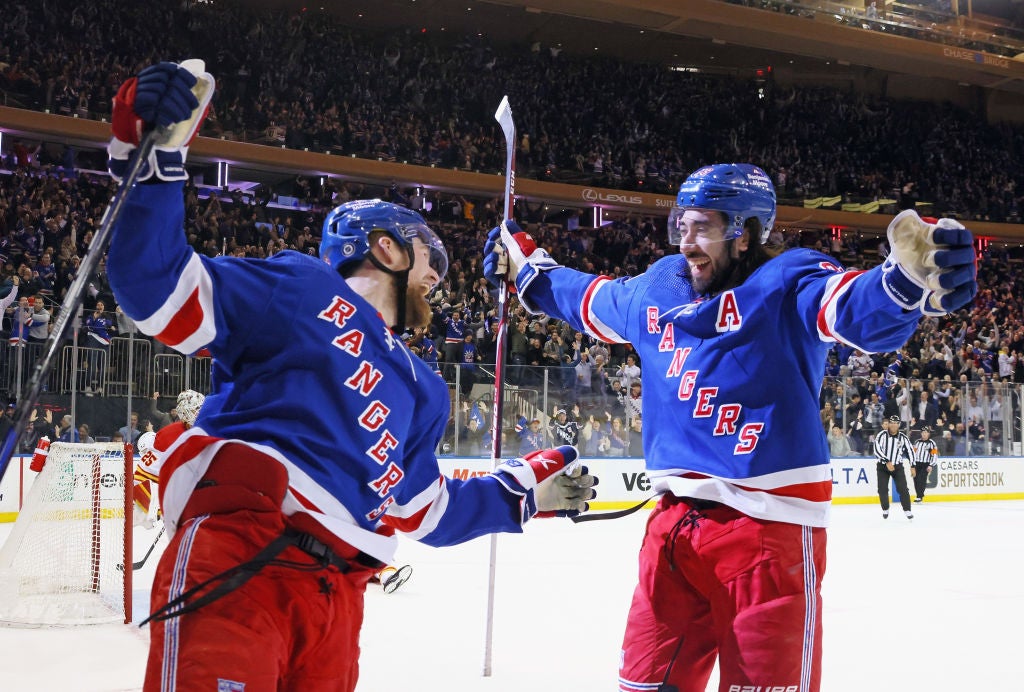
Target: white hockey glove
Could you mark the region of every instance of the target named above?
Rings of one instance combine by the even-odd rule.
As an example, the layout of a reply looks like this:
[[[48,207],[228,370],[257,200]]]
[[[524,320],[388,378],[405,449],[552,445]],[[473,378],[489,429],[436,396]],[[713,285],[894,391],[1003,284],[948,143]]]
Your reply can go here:
[[[887,233],[891,250],[882,267],[882,280],[884,289],[891,299],[906,310],[920,310],[924,315],[937,316],[944,315],[967,305],[977,293],[975,258],[972,233],[954,219],[943,218],[934,223],[927,223],[913,210],[908,209],[898,214],[889,225]]]
[[[593,487],[599,482],[578,461],[578,453],[575,447],[565,445],[552,449],[538,450],[521,458],[509,459],[499,464],[493,474],[512,493],[523,497],[523,520],[524,524],[530,517],[569,517],[576,516],[590,508],[587,501],[597,496]]]
[[[215,86],[214,78],[206,71],[203,60],[191,59],[180,64],[163,62],[145,69],[121,86],[114,100],[112,119],[113,138],[108,145],[108,170],[118,182],[126,175],[131,152],[137,147],[145,130],[155,125],[164,128],[161,138],[156,143],[139,178],[140,182],[155,176],[165,181],[186,180],[187,174],[184,165],[190,143],[196,135],[208,112]]]
[[[541,272],[561,267],[544,249],[538,248],[533,238],[525,232],[513,221],[507,220],[490,232],[484,247],[484,255],[483,268],[485,276],[493,286],[498,287],[502,281],[510,281],[513,288],[519,293],[521,302],[532,313],[536,314],[537,310],[531,307],[528,300],[523,299],[528,287]]]

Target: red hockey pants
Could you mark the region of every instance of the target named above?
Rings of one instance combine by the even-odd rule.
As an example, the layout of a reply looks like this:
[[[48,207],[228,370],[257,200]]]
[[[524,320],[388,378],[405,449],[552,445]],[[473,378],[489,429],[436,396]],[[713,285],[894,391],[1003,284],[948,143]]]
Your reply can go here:
[[[295,565],[270,564],[227,595],[186,614],[150,623],[150,645],[144,692],[188,692],[203,690],[226,692],[278,692],[282,691],[353,692],[358,675],[359,633],[362,624],[364,587],[374,571],[352,562],[352,570],[343,574],[334,566],[323,567],[301,549],[291,544],[276,557]],[[287,481],[281,468],[267,467],[267,473],[253,472],[257,461],[245,447],[228,445],[221,451],[207,475],[219,481],[195,491],[182,517],[183,521],[160,560],[150,595],[154,611],[193,586],[249,560],[283,533],[291,522],[279,509]]]
[[[821,581],[825,568],[826,530],[754,519],[724,505],[664,495],[650,517],[639,558],[639,578],[628,617],[620,664],[619,691],[624,692],[651,692],[664,689],[682,692],[705,691],[717,656],[719,663],[721,692],[818,692],[821,674]]]

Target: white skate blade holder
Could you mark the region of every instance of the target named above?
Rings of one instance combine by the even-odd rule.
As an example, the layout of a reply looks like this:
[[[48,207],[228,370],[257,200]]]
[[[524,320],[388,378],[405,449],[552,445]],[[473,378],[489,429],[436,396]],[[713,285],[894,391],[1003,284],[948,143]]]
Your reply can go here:
[[[215,89],[215,81],[212,75],[205,70],[205,62],[200,59],[188,59],[179,64],[195,76],[197,80],[191,90],[198,100],[199,104],[188,120],[178,122],[164,129],[162,135],[157,140],[155,146],[162,149],[176,149],[186,147],[194,135],[207,111]]]

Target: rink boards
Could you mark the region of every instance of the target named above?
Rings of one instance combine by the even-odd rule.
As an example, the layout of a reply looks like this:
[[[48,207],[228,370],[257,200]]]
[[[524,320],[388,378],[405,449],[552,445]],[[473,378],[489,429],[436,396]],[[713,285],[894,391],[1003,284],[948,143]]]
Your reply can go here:
[[[958,501],[1024,499],[1024,459],[1017,457],[943,457],[929,478],[925,501]],[[628,458],[584,459],[591,472],[600,478],[599,499],[591,504],[593,509],[619,509],[632,506],[652,496],[650,484],[642,459]],[[876,462],[871,456],[832,459],[833,502],[837,504],[877,503]],[[30,456],[14,457],[0,487],[0,522],[14,521],[23,498],[36,474],[29,470]],[[455,478],[464,479],[488,473],[492,467],[491,459],[477,458],[443,457],[438,460],[443,474]],[[913,488],[908,472],[908,486]]]
[[[947,500],[951,501],[1024,499],[1024,459],[1017,457],[942,457],[928,479],[926,500]],[[592,509],[619,509],[629,507],[652,496],[650,484],[642,459],[628,458],[584,459],[591,473],[599,476],[598,499],[592,503]],[[876,464],[873,456],[832,459],[833,502],[837,504],[878,503]],[[440,458],[442,472],[451,477],[464,478],[487,473],[491,467],[491,460],[472,458]],[[907,470],[908,487],[914,488]]]

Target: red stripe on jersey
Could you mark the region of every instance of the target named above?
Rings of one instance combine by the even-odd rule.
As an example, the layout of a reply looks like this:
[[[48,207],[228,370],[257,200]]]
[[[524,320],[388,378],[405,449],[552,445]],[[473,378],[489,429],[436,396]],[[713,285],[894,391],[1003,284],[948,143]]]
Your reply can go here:
[[[429,504],[409,517],[400,518],[386,514],[381,517],[381,522],[395,530],[406,533],[414,531],[419,528],[432,505]]]
[[[320,513],[324,513],[317,507],[317,505],[297,491],[293,486],[289,486],[289,490],[291,493],[303,507],[305,509]]]
[[[169,479],[177,468],[190,461],[201,453],[205,447],[220,440],[220,438],[209,436],[194,435],[187,440],[163,461],[160,471],[160,476],[164,479]],[[184,424],[179,421],[164,427],[156,435],[153,446],[155,450],[162,452],[167,450],[187,429]],[[160,483],[161,502],[163,499],[162,495],[167,483]]]
[[[831,305],[845,289],[852,280],[865,272],[860,270],[845,272],[830,292],[824,298],[818,313],[817,320],[818,329],[824,334],[830,338],[836,339],[827,318],[828,309]]]
[[[782,497],[791,497],[814,502],[827,502],[831,500],[833,486],[831,480],[817,482],[802,483],[774,488],[761,488],[746,486],[733,482],[734,486],[746,492],[762,492]],[[711,476],[694,472],[686,472],[678,475],[683,478],[696,479],[707,479]]]
[[[177,312],[169,321],[166,327],[155,338],[172,347],[183,342],[195,333],[203,322],[204,314],[199,298],[199,288],[196,288]]]
[[[790,497],[815,502],[827,502],[831,500],[833,484],[830,480],[813,483],[805,483],[768,489],[747,487],[740,485],[735,486],[749,492],[765,492],[775,496]]]
[[[589,286],[586,291],[581,306],[581,320],[590,333],[609,343],[615,343],[615,339],[607,336],[595,325],[591,308],[593,297],[597,289],[603,282],[612,280],[609,276],[598,276]]]
[[[407,533],[418,530],[422,524],[425,517],[432,507],[437,498],[441,497],[445,488],[445,478],[442,474],[438,479],[438,486],[441,492],[437,493],[434,498],[420,509],[411,515],[406,517],[398,517],[390,514],[386,514],[381,517],[381,523],[384,525],[401,532]]]

